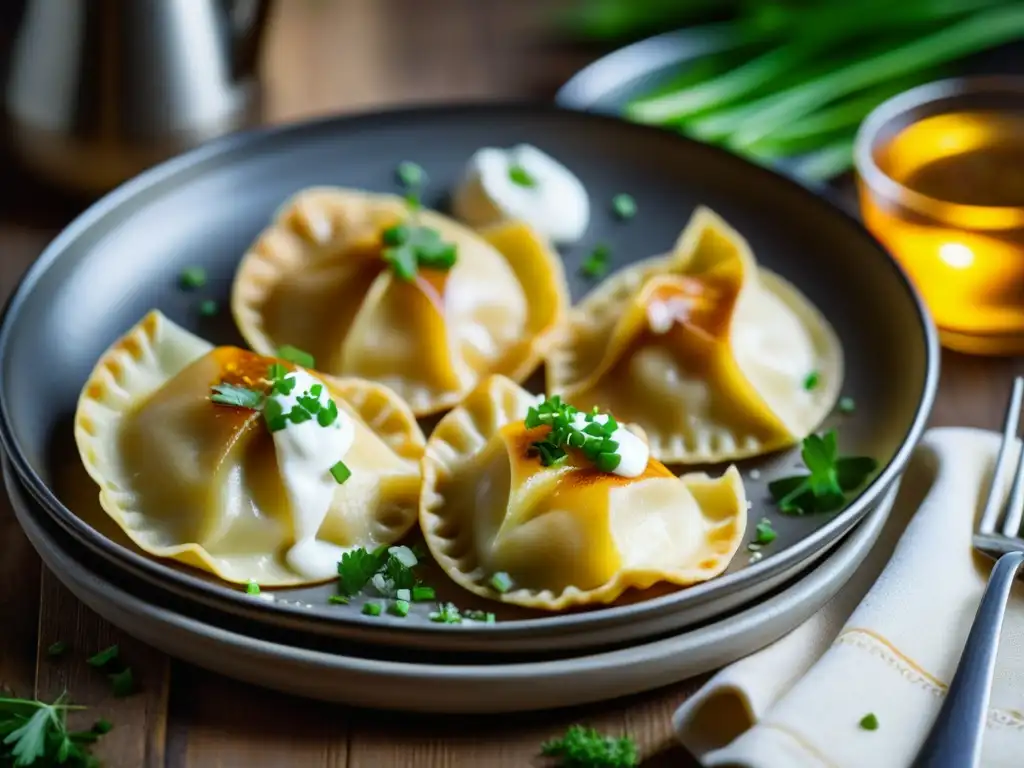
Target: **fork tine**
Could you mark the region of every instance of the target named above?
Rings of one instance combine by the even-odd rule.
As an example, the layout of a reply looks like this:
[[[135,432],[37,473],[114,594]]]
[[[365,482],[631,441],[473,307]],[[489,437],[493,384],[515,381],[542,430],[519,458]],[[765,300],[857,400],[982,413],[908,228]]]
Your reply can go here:
[[[1012,488],[1006,506],[1006,518],[1003,525],[1002,534],[1008,537],[1018,537],[1024,512],[1024,444],[1022,444],[1016,464],[1016,468],[1012,484]]]
[[[982,516],[979,529],[982,534],[993,534],[1000,512],[1001,492],[1008,467],[1009,450],[1015,439],[1020,419],[1022,403],[1024,399],[1024,377],[1016,377],[1013,384],[1009,403],[1005,418],[1002,441],[999,448],[991,485]]]

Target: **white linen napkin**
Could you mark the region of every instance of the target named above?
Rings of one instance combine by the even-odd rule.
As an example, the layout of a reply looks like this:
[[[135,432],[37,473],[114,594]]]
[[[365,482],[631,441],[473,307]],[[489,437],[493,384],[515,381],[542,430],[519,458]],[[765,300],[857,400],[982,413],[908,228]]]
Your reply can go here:
[[[973,553],[970,536],[987,494],[1000,437],[992,432],[957,427],[929,430],[911,460],[890,517],[875,548],[845,587],[816,615],[776,643],[720,671],[676,711],[673,724],[680,740],[706,767],[739,766],[749,768],[902,768],[911,764],[943,701],[990,573],[992,560]],[[982,758],[983,766],[1024,767],[1024,584],[1014,588],[1003,627]],[[870,712],[877,716],[877,731],[860,728],[860,720]]]

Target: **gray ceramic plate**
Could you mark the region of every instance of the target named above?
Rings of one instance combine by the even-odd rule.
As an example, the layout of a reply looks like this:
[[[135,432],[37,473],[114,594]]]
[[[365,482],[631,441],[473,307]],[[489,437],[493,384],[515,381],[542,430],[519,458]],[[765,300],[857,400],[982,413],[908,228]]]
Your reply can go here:
[[[319,121],[231,136],[157,167],[99,201],[65,230],[32,267],[6,309],[0,336],[4,375],[0,390],[0,437],[22,482],[59,525],[113,562],[223,610],[375,643],[443,649],[511,650],[604,644],[610,630],[620,642],[649,633],[652,619],[662,632],[692,624],[755,598],[819,557],[861,518],[900,472],[927,419],[937,385],[938,359],[935,331],[901,271],[879,245],[852,219],[791,181],[721,151],[665,132],[605,117],[540,106],[486,104],[414,109]],[[840,425],[841,450],[878,458],[881,472],[838,514],[798,518],[778,516],[766,496],[767,481],[800,465],[797,450],[742,463],[755,521],[767,514],[780,535],[756,565],[741,553],[721,578],[684,590],[632,595],[623,604],[560,616],[499,609],[499,624],[450,626],[431,623],[424,605],[406,620],[362,616],[357,606],[328,606],[329,587],[285,592],[275,603],[261,602],[196,573],[133,552],[96,507],[96,490],[85,477],[73,446],[70,422],[81,385],[103,349],[153,307],[214,342],[241,343],[228,315],[202,319],[197,303],[208,296],[226,305],[232,276],[241,254],[285,198],[308,185],[335,184],[394,191],[394,167],[400,160],[418,160],[431,176],[425,202],[441,208],[467,157],[482,145],[504,146],[530,142],[560,158],[582,178],[593,200],[594,219],[583,243],[563,253],[576,299],[592,286],[576,273],[587,252],[599,241],[611,245],[615,267],[668,249],[697,204],[712,206],[749,239],[760,262],[795,283],[829,317],[844,345],[847,376],[844,392],[858,401],[856,414],[827,422]],[[211,278],[204,292],[184,293],[176,285],[182,268],[199,263]],[[612,219],[611,196],[625,190],[636,198],[640,213],[628,224]],[[463,607],[482,607],[438,575],[433,583]]]
[[[546,661],[494,660],[490,663],[441,664],[431,660],[387,659],[357,655],[352,647],[336,642],[327,646],[296,635],[276,640],[266,636],[261,626],[253,624],[232,627],[172,608],[151,591],[135,589],[92,569],[80,546],[58,529],[48,532],[44,515],[30,502],[4,462],[4,480],[17,517],[45,563],[80,600],[112,623],[166,653],[215,672],[288,693],[360,706],[438,713],[492,713],[543,709],[583,704],[651,690],[724,666],[777,640],[814,614],[845,584],[868,554],[882,531],[897,492],[895,486],[829,557],[789,588],[749,608],[702,627],[667,638],[614,651],[573,656]]]

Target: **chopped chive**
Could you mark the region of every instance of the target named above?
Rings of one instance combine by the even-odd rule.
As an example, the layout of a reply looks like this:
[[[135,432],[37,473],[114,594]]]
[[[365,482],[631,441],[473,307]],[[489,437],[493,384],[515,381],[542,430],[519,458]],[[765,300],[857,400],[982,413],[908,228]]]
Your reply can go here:
[[[119,654],[119,646],[116,644],[98,652],[87,659],[87,664],[96,668],[102,668],[106,666],[112,661],[118,658]]]
[[[584,261],[580,268],[580,273],[585,277],[593,279],[597,279],[603,276],[608,270],[608,262],[611,254],[608,246],[603,244],[598,244]]]
[[[339,460],[330,469],[330,473],[338,484],[344,484],[351,475],[351,471],[344,462]]]
[[[379,616],[381,613],[381,607],[379,603],[374,603],[371,602],[364,604],[362,612],[363,614],[371,616]]]
[[[520,186],[528,188],[533,188],[537,186],[537,180],[528,170],[518,163],[514,163],[509,166],[508,173],[512,182]]]
[[[420,602],[433,601],[435,598],[435,591],[433,588],[426,586],[413,586],[411,593],[411,597],[414,602]]]
[[[411,161],[401,161],[396,168],[396,175],[400,183],[406,187],[418,187],[424,185],[427,181],[427,175],[421,165]]]
[[[396,590],[395,595],[396,599],[399,600],[409,601],[412,599],[411,594],[411,590],[407,588],[401,588]]]
[[[219,312],[219,304],[214,300],[208,299],[201,302],[198,309],[200,315],[204,317],[213,317]]]
[[[283,359],[305,368],[315,368],[315,360],[313,356],[306,352],[292,345],[283,345],[276,350],[276,356]]]
[[[804,390],[811,391],[815,389],[819,386],[821,377],[819,371],[811,371],[805,378],[803,384]]]
[[[186,290],[192,290],[201,288],[207,283],[207,274],[204,268],[198,266],[194,266],[183,269],[179,276],[179,283],[180,287]]]
[[[132,669],[129,666],[119,672],[109,675],[112,685],[115,697],[126,697],[134,692],[134,678]]]
[[[777,537],[777,533],[773,528],[771,522],[767,518],[763,518],[755,528],[755,536],[754,543],[758,545],[767,545],[774,541]]]
[[[504,572],[499,572],[492,575],[490,582],[493,589],[498,592],[503,594],[509,591],[512,586],[512,580],[508,573]]]
[[[267,399],[264,404],[263,413],[265,422],[270,432],[279,431],[286,428],[287,424],[287,419],[282,406],[277,400],[271,399]]]
[[[494,624],[496,620],[495,614],[490,612],[486,612],[479,610],[468,610],[464,612],[464,618],[474,621],[490,624]]]
[[[345,605],[349,604],[349,598],[344,596],[335,594],[328,597],[328,604],[341,604]]]
[[[47,655],[52,658],[60,657],[65,654],[69,647],[67,643],[62,640],[58,640],[50,645],[47,650]]]
[[[621,220],[628,220],[633,218],[637,212],[637,207],[634,198],[628,194],[622,193],[614,196],[612,200],[612,209],[616,216]]]
[[[408,615],[410,608],[410,603],[406,600],[398,599],[390,606],[389,610],[393,615],[404,618]]]
[[[873,713],[869,713],[862,718],[859,722],[860,727],[865,730],[874,731],[878,729],[879,723],[877,716]]]
[[[843,414],[852,414],[855,410],[855,402],[853,398],[844,396],[839,399],[837,406],[838,411]]]
[[[607,473],[611,473],[618,467],[621,462],[621,454],[605,452],[598,455],[595,461],[596,467],[601,471]]]
[[[259,585],[254,580],[250,579],[246,586],[246,593],[250,595],[259,595],[261,592]]]
[[[461,623],[462,618],[458,608],[453,603],[445,603],[438,606],[438,611],[430,613],[429,617],[431,621],[436,623],[455,624]]]

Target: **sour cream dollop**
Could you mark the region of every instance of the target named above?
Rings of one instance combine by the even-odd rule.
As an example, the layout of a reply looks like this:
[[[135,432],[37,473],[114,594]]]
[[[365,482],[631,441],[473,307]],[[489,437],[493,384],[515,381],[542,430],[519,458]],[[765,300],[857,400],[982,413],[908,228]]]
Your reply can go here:
[[[620,457],[620,463],[611,473],[628,478],[637,477],[643,474],[649,461],[650,453],[648,445],[639,437],[624,427],[620,425],[610,434],[610,439],[618,443],[618,448],[616,452]],[[586,413],[577,412],[573,417],[573,425],[581,431],[589,424]],[[609,418],[607,414],[598,414],[593,419],[593,423],[606,424]]]
[[[553,158],[532,145],[523,144],[508,149],[484,148],[477,151],[469,161],[462,180],[453,196],[453,209],[456,216],[472,226],[484,226],[506,220],[521,220],[556,244],[571,244],[582,237],[588,225],[590,204],[584,185],[570,170]]]
[[[322,426],[315,418],[298,423],[287,419],[285,428],[272,432],[277,462],[292,514],[295,542],[286,554],[286,561],[290,568],[308,579],[326,579],[336,575],[338,562],[343,552],[342,548],[317,539],[316,535],[326,516],[338,485],[330,470],[351,448],[355,435],[353,421],[339,408],[337,418],[327,426]],[[326,384],[303,369],[296,369],[284,378],[296,381],[288,395],[274,391],[267,398],[276,401],[286,415],[299,403],[299,397],[315,397],[321,408],[327,408],[332,401]],[[318,395],[311,394],[318,384]]]

